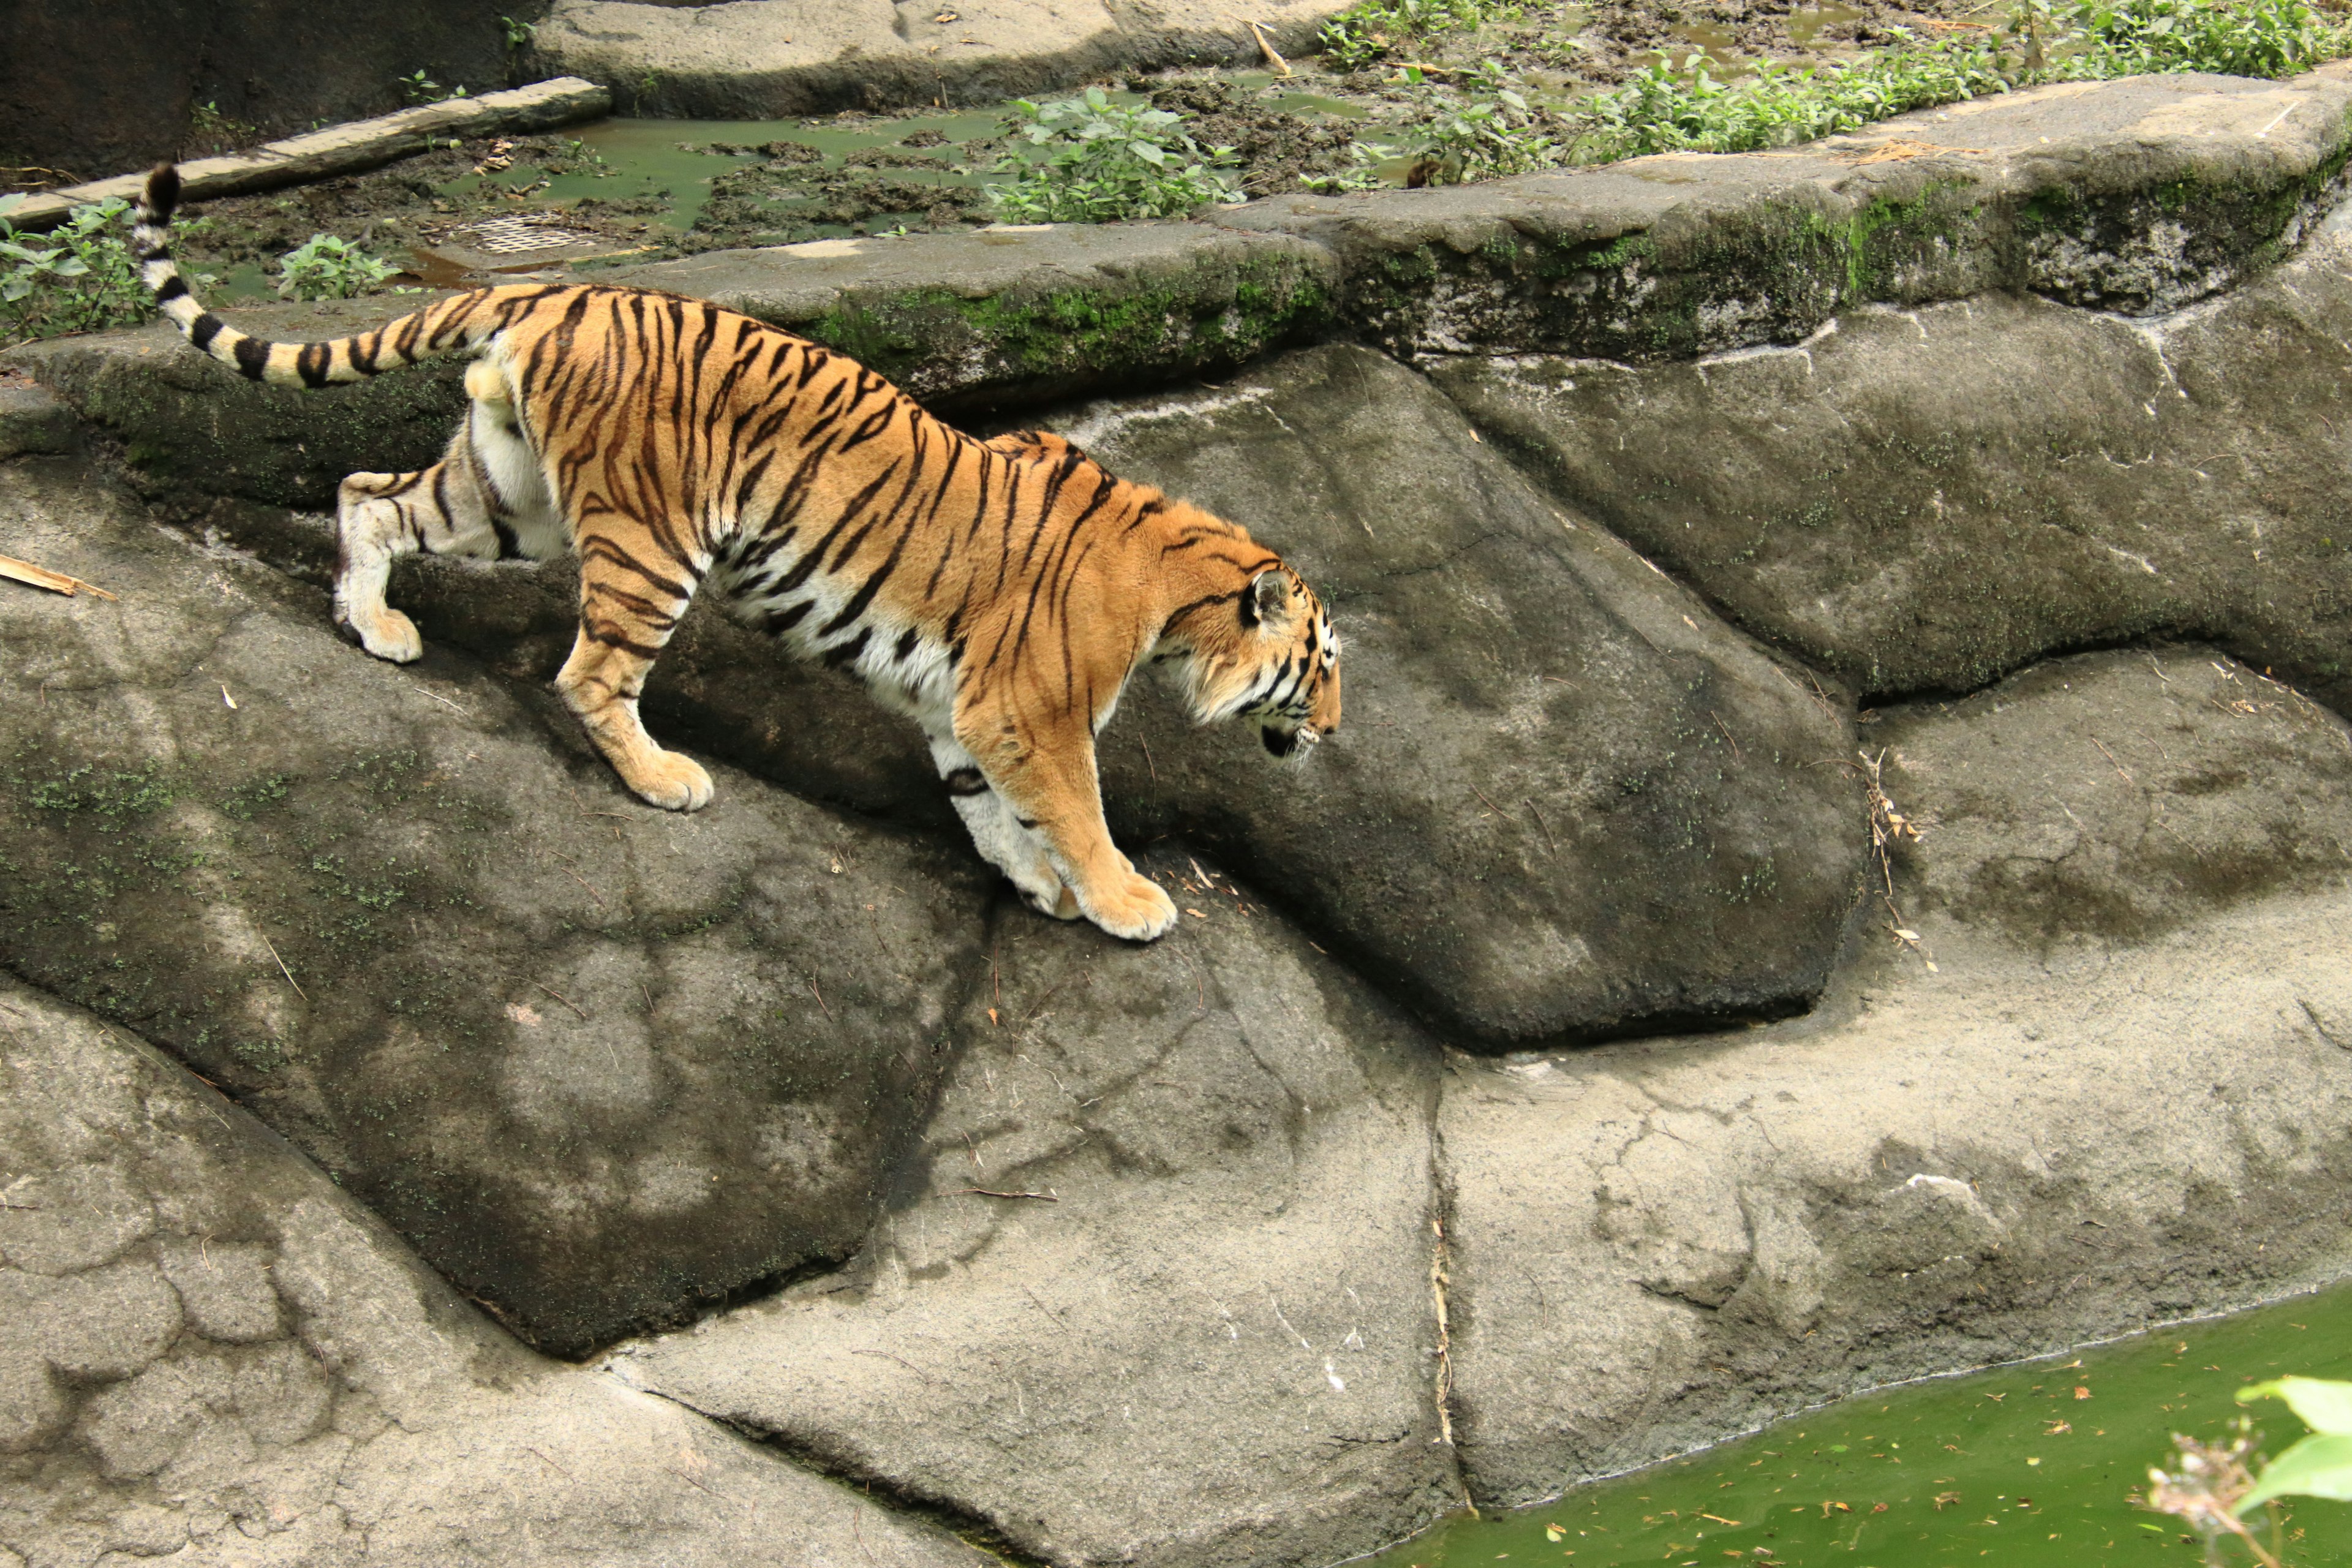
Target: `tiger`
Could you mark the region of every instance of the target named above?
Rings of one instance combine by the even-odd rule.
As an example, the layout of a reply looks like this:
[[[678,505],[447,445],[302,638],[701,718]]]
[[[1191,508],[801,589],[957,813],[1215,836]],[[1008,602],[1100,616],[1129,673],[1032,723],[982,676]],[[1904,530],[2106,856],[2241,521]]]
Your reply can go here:
[[[422,656],[417,626],[384,599],[394,561],[417,552],[493,560],[578,556],[578,634],[553,686],[626,787],[649,805],[693,812],[714,795],[706,769],[652,740],[638,712],[646,677],[698,591],[800,657],[847,673],[923,729],[939,774],[976,848],[1038,912],[1144,942],[1175,924],[1176,905],[1112,843],[1100,796],[1095,741],[1139,668],[1162,664],[1196,723],[1250,719],[1274,756],[1300,758],[1341,724],[1340,644],[1325,605],[1297,572],[1234,521],[1107,471],[1070,441],[1035,431],[983,441],[951,428],[856,360],[742,314],[675,293],[596,283],[523,282],[456,294],[368,332],[321,342],[269,342],[236,330],[195,300],[167,244],[180,179],[169,163],[152,171],[136,210],[132,253],[159,308],[195,348],[257,382],[315,389],[463,353],[467,408],[440,462],[413,473],[352,473],[338,489],[333,615],[338,628],[374,657],[402,664]]]

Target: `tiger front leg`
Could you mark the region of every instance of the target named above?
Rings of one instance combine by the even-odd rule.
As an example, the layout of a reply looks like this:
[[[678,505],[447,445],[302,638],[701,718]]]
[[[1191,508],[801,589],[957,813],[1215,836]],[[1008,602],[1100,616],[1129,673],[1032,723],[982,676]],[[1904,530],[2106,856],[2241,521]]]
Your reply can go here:
[[[1057,872],[1040,836],[1020,825],[987,780],[971,752],[950,735],[932,734],[930,749],[953,805],[982,858],[1002,871],[1033,909],[1052,918],[1067,921],[1079,918],[1081,911],[1076,896]]]
[[[1175,925],[1177,910],[1166,891],[1137,871],[1112,842],[1102,810],[1091,729],[1074,715],[1029,736],[1009,713],[978,710],[959,716],[959,740],[972,754],[1003,808],[1019,828],[1040,838],[1055,871],[1074,895],[1080,913],[1109,934],[1138,942],[1153,941]]]
[[[707,805],[715,792],[708,772],[691,759],[658,746],[645,730],[638,710],[645,680],[691,599],[698,575],[685,563],[665,556],[646,558],[609,534],[582,531],[582,619],[573,651],[556,678],[556,689],[630,791],[650,805],[688,812]],[[637,550],[652,551],[647,531],[632,531]]]

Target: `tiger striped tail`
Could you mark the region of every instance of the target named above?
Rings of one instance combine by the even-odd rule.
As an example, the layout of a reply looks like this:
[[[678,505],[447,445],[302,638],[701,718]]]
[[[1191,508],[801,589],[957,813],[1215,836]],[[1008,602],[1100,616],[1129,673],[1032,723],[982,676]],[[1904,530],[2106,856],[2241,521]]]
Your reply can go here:
[[[177,167],[166,162],[152,170],[137,204],[131,249],[142,279],[163,311],[194,345],[251,379],[275,384],[310,387],[358,381],[383,372],[473,348],[505,325],[500,314],[481,309],[494,291],[483,290],[455,296],[365,333],[316,343],[272,342],[241,332],[197,300],[171,254],[168,230],[182,189]]]

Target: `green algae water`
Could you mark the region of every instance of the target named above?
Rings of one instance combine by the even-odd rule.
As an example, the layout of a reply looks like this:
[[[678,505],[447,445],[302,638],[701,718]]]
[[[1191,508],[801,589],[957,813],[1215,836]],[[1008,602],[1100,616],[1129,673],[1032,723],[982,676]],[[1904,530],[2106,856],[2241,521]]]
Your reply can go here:
[[[1461,1568],[1501,1563],[1587,1568],[1775,1564],[1801,1568],[2192,1568],[2203,1552],[2177,1521],[2135,1506],[2150,1465],[2169,1461],[2171,1432],[2214,1439],[2241,1411],[2252,1414],[2272,1456],[2305,1434],[2303,1425],[2276,1400],[2240,1407],[2232,1396],[2241,1384],[2289,1373],[2352,1378],[2352,1285],[2059,1357],[1861,1396],[1790,1419],[1740,1441],[1573,1491],[1556,1502],[1484,1519],[1460,1517],[1370,1561],[1376,1568]],[[2297,1499],[2284,1506],[2279,1549],[2290,1568],[2352,1565],[2352,1505]],[[2224,1543],[2225,1562],[2251,1563],[2242,1545]]]

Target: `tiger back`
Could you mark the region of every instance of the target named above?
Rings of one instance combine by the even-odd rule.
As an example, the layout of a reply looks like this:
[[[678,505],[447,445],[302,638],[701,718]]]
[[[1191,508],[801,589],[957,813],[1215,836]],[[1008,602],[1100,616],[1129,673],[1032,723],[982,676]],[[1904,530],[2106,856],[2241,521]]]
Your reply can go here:
[[[556,688],[627,787],[650,805],[692,811],[712,798],[707,771],[651,740],[637,711],[646,675],[698,591],[803,657],[845,672],[924,728],[938,769],[977,847],[1040,911],[1145,941],[1173,925],[1174,904],[1115,848],[1103,819],[1093,743],[1137,668],[1163,661],[1199,722],[1248,716],[1276,755],[1297,755],[1339,725],[1339,644],[1323,605],[1295,572],[1238,525],[1111,474],[1060,438],[1032,435],[983,443],[948,426],[856,361],[743,315],[681,296],[592,284],[514,285],[454,296],[371,332],[320,344],[268,343],[241,333],[194,300],[164,243],[177,178],[166,166],[150,177],[134,240],[147,283],[193,343],[255,380],[317,388],[438,356],[469,352],[467,414],[438,465],[409,474],[352,474],[339,491],[336,618],[373,655],[402,662],[421,655],[417,628],[383,599],[394,560],[418,550],[492,559],[578,553],[581,624]]]

